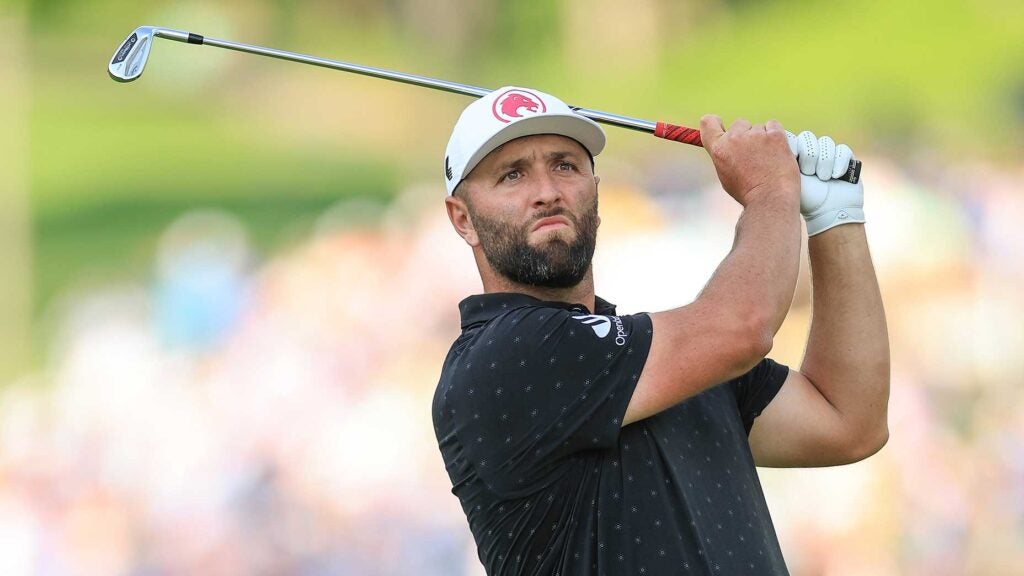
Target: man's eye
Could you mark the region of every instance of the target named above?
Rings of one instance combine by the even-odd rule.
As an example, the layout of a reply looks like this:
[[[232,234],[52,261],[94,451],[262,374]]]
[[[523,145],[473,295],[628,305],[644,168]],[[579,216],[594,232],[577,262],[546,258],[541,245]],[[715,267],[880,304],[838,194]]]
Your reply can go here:
[[[558,164],[558,169],[561,170],[575,170],[575,165],[569,162],[562,162]]]
[[[521,173],[517,170],[513,170],[506,173],[502,178],[503,181],[511,181],[519,179],[521,177]]]

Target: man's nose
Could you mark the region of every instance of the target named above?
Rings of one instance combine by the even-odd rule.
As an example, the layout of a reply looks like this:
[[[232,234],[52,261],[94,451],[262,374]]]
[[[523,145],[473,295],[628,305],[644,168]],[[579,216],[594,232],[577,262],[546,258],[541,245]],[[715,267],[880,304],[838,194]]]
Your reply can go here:
[[[534,193],[533,206],[540,206],[559,203],[562,198],[562,193],[560,183],[549,173],[545,171],[538,180],[538,184]]]

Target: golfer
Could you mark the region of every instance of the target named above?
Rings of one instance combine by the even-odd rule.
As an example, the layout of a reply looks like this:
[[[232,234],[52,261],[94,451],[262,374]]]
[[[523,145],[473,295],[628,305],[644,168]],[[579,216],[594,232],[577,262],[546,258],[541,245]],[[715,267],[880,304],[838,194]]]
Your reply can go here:
[[[862,186],[837,180],[853,156],[849,148],[808,132],[789,137],[777,121],[754,125],[741,119],[726,128],[716,115],[701,118],[701,137],[725,192],[742,206],[733,247],[693,302],[665,312],[623,315],[595,293],[592,262],[600,220],[594,160],[606,143],[602,129],[548,93],[506,86],[468,105],[455,126],[445,155],[446,209],[454,229],[472,250],[485,292],[461,301],[461,333],[446,356],[431,408],[435,430],[443,460],[474,537],[480,559],[489,575],[779,575],[788,573],[755,467],[816,467],[853,463],[874,454],[886,443],[889,378],[888,336],[881,299],[865,236]],[[802,213],[808,227],[814,313],[803,362],[797,371],[766,358],[793,299],[800,258]],[[664,266],[679,266],[672,253],[664,253]]]

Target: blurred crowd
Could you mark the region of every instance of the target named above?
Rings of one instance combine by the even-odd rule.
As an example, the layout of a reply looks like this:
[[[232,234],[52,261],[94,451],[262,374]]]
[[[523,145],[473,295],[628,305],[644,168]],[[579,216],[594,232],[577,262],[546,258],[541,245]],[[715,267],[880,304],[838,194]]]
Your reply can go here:
[[[305,241],[269,258],[256,253],[241,222],[223,211],[187,213],[164,232],[149,281],[70,293],[49,313],[52,343],[45,369],[0,390],[0,575],[178,575],[482,575],[464,516],[451,490],[434,438],[428,409],[443,357],[458,332],[457,302],[481,289],[469,251],[449,227],[437,186],[410,187],[383,213],[362,220],[360,207],[342,203],[325,213]],[[893,357],[889,444],[866,462],[828,470],[761,470],[766,496],[793,576],[999,575],[1024,574],[1024,215],[1023,170],[975,164],[917,171],[866,158],[868,232],[888,314]],[[664,309],[691,300],[729,248],[738,207],[708,181],[673,189],[668,168],[644,180],[608,177],[602,185],[602,224],[595,267],[598,292],[626,313]],[[809,292],[805,269],[791,313],[772,357],[798,367],[809,318]]]

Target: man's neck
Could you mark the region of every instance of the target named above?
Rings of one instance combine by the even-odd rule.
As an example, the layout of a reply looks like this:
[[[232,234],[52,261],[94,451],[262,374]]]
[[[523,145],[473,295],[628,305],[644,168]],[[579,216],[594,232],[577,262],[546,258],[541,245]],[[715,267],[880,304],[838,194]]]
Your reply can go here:
[[[522,293],[544,301],[563,302],[573,304],[580,304],[586,307],[592,314],[595,310],[595,293],[591,268],[577,285],[566,288],[552,288],[520,284],[495,274],[482,278],[485,293],[496,293],[501,292]]]

